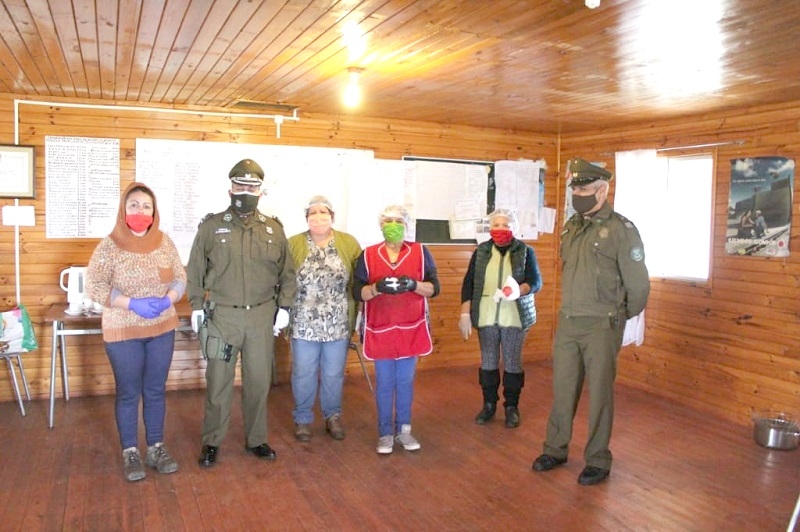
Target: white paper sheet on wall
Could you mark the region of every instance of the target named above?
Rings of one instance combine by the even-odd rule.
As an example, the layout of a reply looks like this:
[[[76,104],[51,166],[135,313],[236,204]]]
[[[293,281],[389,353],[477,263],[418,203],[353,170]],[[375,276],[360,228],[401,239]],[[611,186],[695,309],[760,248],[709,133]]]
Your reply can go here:
[[[545,165],[543,160],[536,161],[523,160],[519,161],[497,161],[494,166],[496,187],[495,202],[495,208],[506,208],[516,210],[520,226],[515,236],[522,239],[533,240],[538,239],[539,227],[539,194],[540,188],[539,181],[540,171]]]
[[[357,161],[349,175],[348,190],[348,207],[346,223],[347,231],[355,237],[363,247],[384,241],[379,222],[380,213],[387,206],[396,204],[405,206],[412,218],[416,217],[415,209],[416,195],[416,165],[412,162],[378,159],[364,160]],[[410,225],[406,240],[415,240],[414,224]]]
[[[46,238],[101,238],[107,236],[113,229],[119,205],[120,185],[120,164],[119,139],[45,136],[46,213]]]

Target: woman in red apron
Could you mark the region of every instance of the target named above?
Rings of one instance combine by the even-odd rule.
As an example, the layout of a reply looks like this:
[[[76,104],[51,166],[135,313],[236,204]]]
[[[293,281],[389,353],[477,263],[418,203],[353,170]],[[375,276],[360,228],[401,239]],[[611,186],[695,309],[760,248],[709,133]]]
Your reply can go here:
[[[418,450],[421,446],[411,433],[411,407],[413,399],[413,387],[417,357],[431,354],[432,344],[428,319],[428,298],[436,296],[441,290],[434,261],[428,249],[419,243],[406,241],[405,236],[410,221],[408,212],[403,206],[393,205],[384,209],[379,218],[384,239],[381,243],[367,247],[357,259],[354,277],[354,297],[364,303],[362,332],[363,350],[365,357],[375,362],[376,392],[379,439],[376,451],[380,454],[391,454],[395,441],[408,451]]]

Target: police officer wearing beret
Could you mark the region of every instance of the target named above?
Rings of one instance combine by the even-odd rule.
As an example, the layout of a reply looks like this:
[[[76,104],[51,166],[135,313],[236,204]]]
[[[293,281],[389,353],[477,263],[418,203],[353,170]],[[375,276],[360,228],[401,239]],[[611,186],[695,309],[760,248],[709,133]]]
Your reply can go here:
[[[231,206],[223,212],[209,216],[201,222],[191,250],[187,268],[188,281],[187,296],[193,309],[192,324],[201,339],[201,349],[207,361],[206,374],[207,388],[202,436],[202,450],[198,461],[201,467],[212,467],[217,459],[219,447],[228,431],[237,356],[241,352],[242,404],[246,450],[260,459],[274,460],[277,456],[267,442],[267,398],[271,383],[274,354],[274,338],[289,322],[288,311],[295,297],[296,280],[293,262],[288,255],[288,244],[280,221],[256,211],[265,173],[254,160],[244,159],[233,166],[229,174]]]
[[[607,201],[611,173],[580,158],[569,160],[573,206],[576,212],[568,221],[561,235],[562,285],[562,300],[553,347],[553,389],[554,399],[548,422],[543,452],[533,463],[533,469],[539,472],[548,471],[567,462],[573,422],[585,376],[589,395],[589,437],[584,451],[585,467],[577,480],[582,485],[595,485],[609,477],[612,460],[609,444],[612,429],[614,401],[613,388],[616,372],[618,354],[621,347],[626,320],[641,313],[646,304],[650,288],[642,242],[634,224],[614,211]]]

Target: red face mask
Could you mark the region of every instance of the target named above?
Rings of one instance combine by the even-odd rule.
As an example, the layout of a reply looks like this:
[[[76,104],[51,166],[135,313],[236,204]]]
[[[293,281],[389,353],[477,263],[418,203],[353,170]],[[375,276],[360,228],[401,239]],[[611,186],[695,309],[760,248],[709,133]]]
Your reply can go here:
[[[128,227],[133,231],[137,233],[141,233],[148,229],[152,225],[153,221],[153,217],[145,214],[135,213],[137,214],[127,214],[125,220]]]
[[[490,235],[495,244],[501,247],[509,245],[513,239],[513,232],[508,229],[490,229]]]

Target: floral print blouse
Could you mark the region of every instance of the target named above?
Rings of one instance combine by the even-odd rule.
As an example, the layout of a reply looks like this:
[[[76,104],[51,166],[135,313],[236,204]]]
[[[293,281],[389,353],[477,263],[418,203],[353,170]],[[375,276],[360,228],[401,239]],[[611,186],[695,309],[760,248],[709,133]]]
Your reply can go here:
[[[349,274],[335,247],[333,238],[324,248],[317,247],[308,235],[307,240],[309,251],[303,264],[297,271],[297,289],[293,311],[292,338],[320,342],[333,341],[349,338],[350,334],[349,327],[347,289]]]

